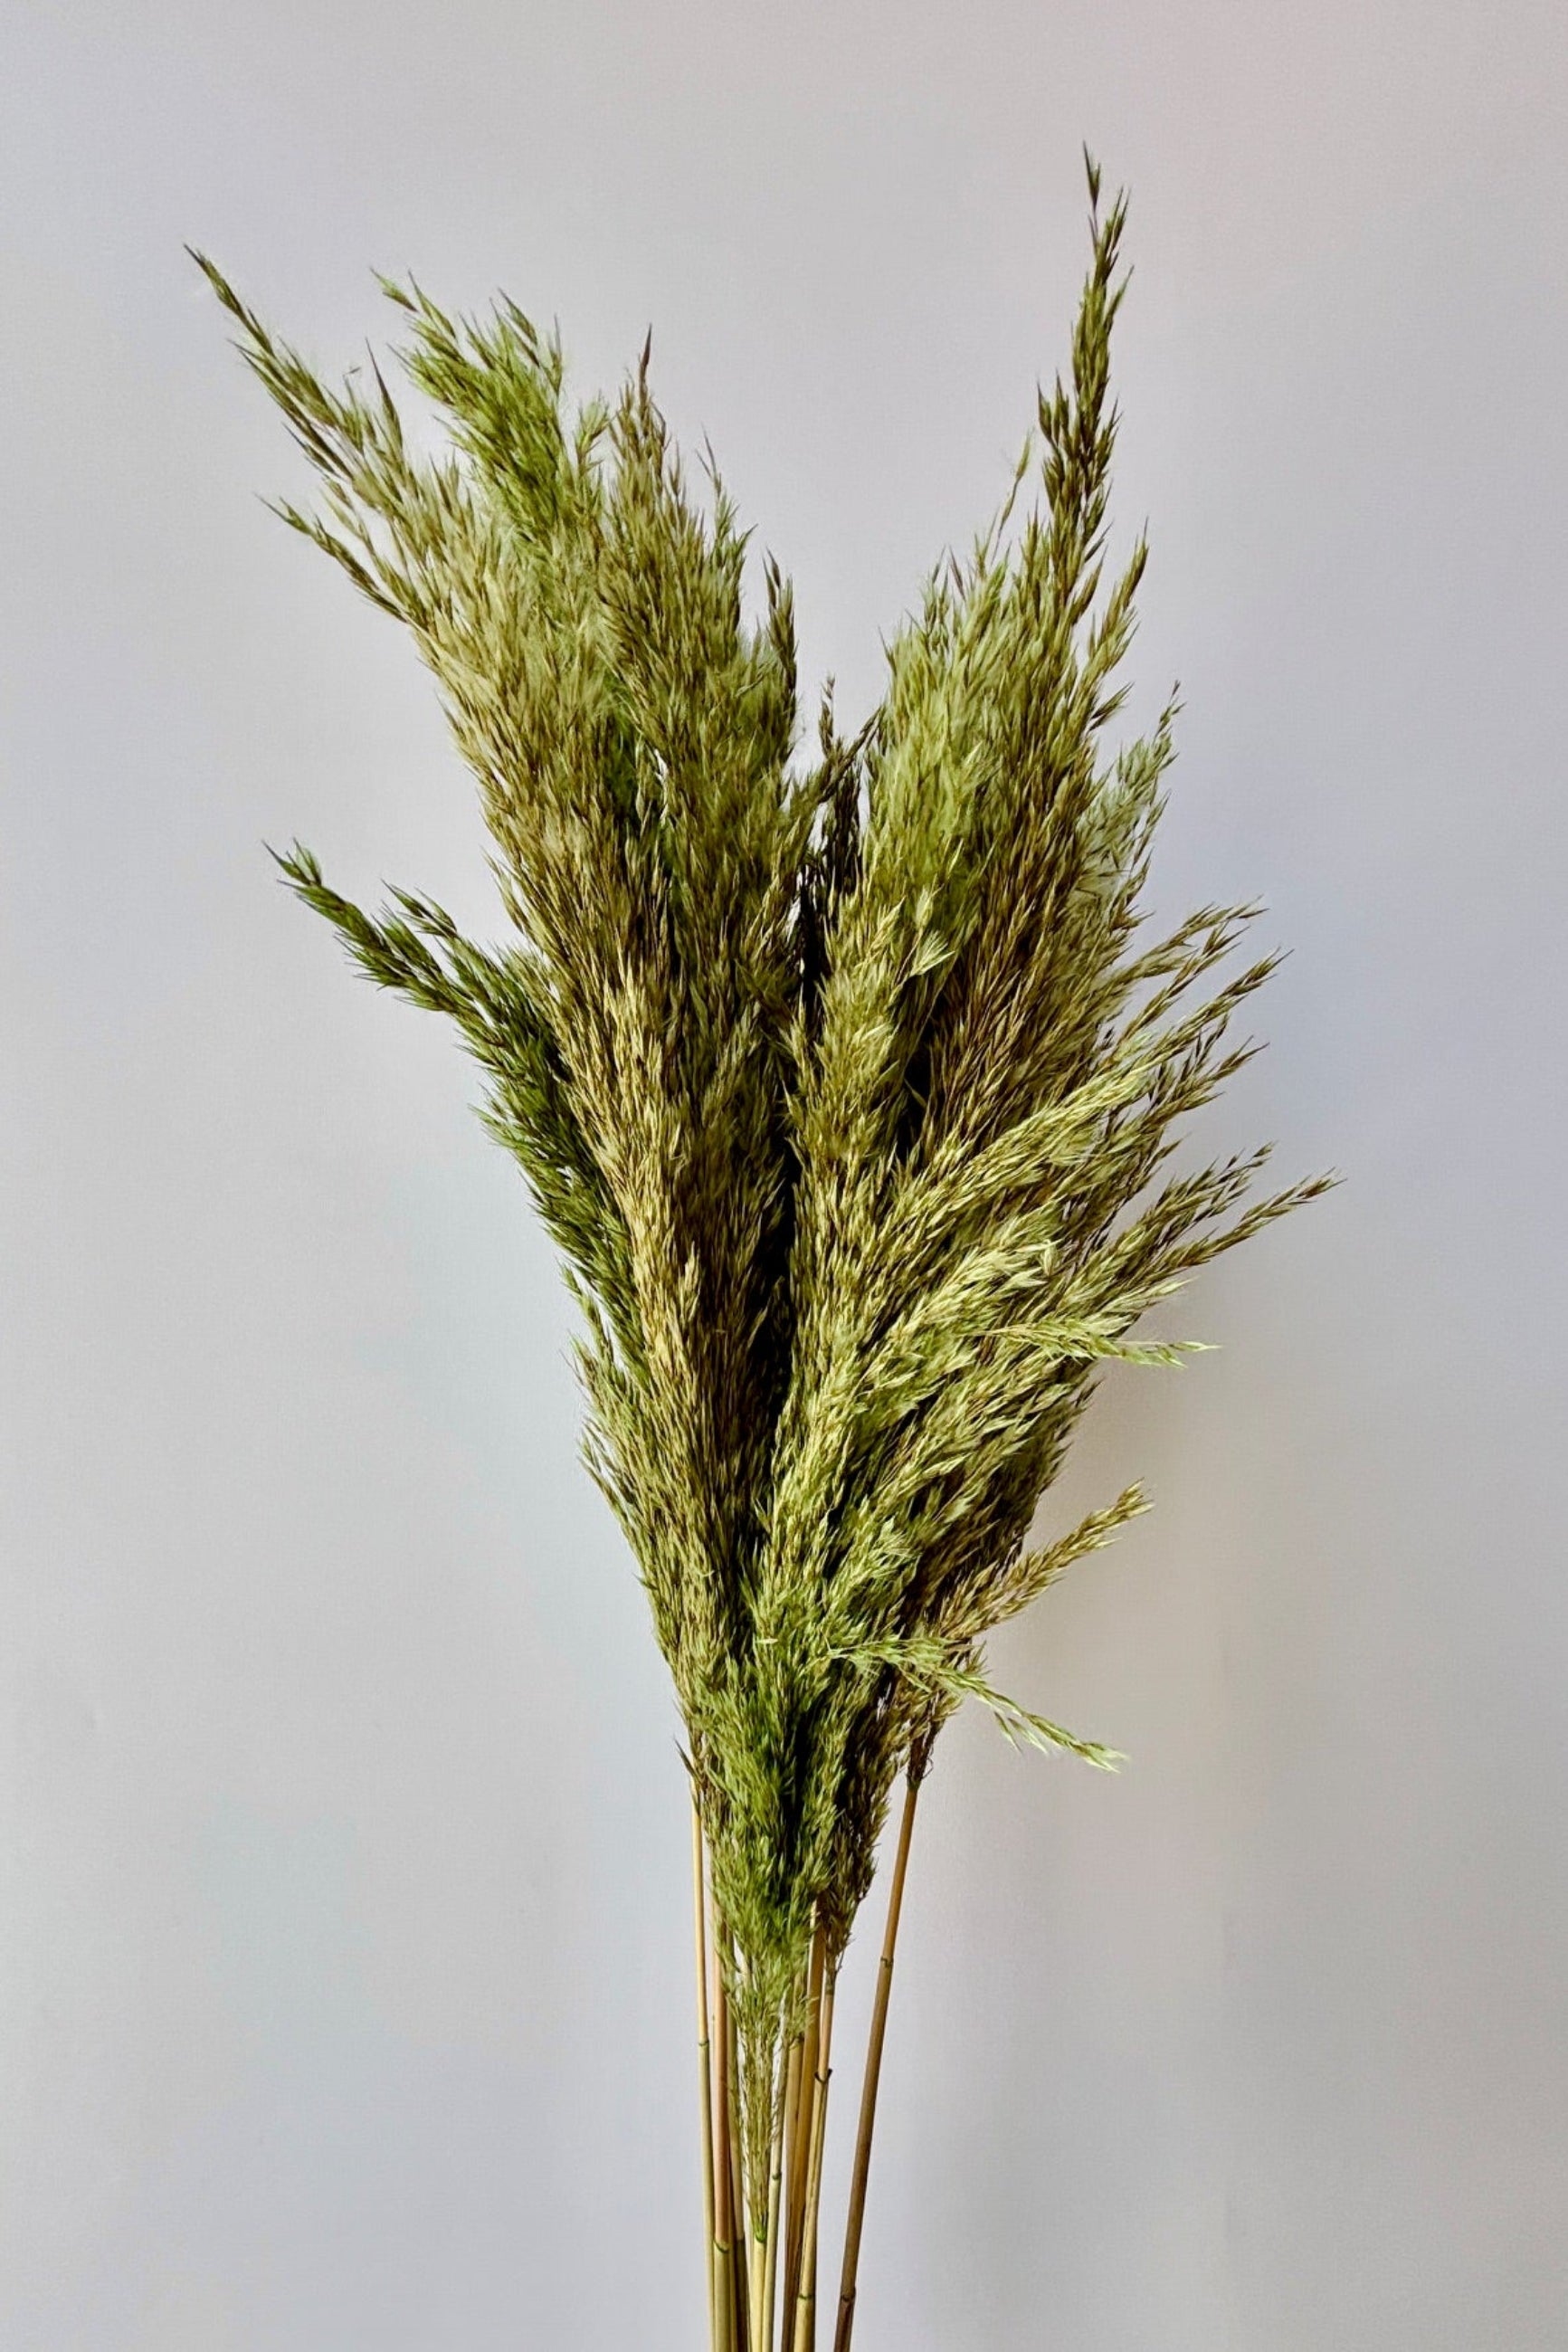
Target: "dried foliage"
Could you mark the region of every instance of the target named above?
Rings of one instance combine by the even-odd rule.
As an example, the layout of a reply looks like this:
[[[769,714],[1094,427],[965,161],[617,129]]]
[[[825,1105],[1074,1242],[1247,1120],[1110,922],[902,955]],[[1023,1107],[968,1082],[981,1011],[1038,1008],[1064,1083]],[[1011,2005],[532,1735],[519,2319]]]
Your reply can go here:
[[[1210,906],[1151,941],[1140,912],[1177,703],[1112,758],[1102,751],[1147,550],[1105,579],[1107,488],[1117,425],[1107,377],[1124,197],[1101,215],[1098,169],[1088,160],[1092,247],[1065,383],[1042,397],[1007,499],[967,560],[944,562],[891,642],[883,703],[848,740],[824,697],[813,757],[800,759],[791,590],[769,560],[759,621],[742,593],[747,541],[716,472],[695,499],[649,387],[647,352],[614,403],[566,409],[561,348],[504,299],[486,320],[449,318],[415,285],[382,281],[407,327],[401,366],[445,422],[444,455],[416,455],[385,383],[328,384],[197,256],[319,481],[314,510],[277,509],[413,635],[480,791],[510,934],[486,948],[414,893],[373,914],[340,897],[303,847],[280,863],[373,981],[452,1019],[486,1078],[486,1123],[522,1167],[581,1307],[590,1464],[631,1544],[684,1717],[738,2063],[743,2206],[762,2240],[790,2100],[790,2062],[819,2031],[810,1956],[831,1989],[900,1772],[918,1781],[944,1717],[972,1695],[1017,1736],[1107,1762],[1107,1753],[994,1692],[981,1668],[984,1637],[1145,1507],[1136,1486],[1043,1550],[1026,1547],[1030,1526],[1104,1362],[1170,1363],[1181,1349],[1130,1335],[1197,1267],[1323,1188],[1322,1180],[1255,1196],[1265,1151],[1171,1176],[1178,1131],[1255,1050],[1228,1031],[1274,959],[1228,963],[1257,909]],[[1014,520],[1032,467],[1044,500]]]

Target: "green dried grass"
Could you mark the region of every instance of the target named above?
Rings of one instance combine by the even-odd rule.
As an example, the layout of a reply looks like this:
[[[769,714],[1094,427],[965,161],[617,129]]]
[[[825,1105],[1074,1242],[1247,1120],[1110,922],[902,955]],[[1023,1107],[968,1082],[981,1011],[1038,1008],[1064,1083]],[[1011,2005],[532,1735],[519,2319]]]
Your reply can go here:
[[[299,845],[278,863],[372,980],[451,1018],[486,1076],[485,1120],[522,1167],[582,1310],[588,1462],[631,1544],[682,1710],[740,2081],[712,2126],[721,2170],[738,2130],[748,2229],[765,2235],[816,1930],[829,1998],[898,1776],[918,1782],[945,1718],[972,1696],[1015,1736],[1108,1764],[1112,1755],[993,1691],[980,1664],[985,1636],[1145,1507],[1136,1486],[1043,1550],[1025,1549],[1030,1522],[1107,1360],[1173,1363],[1183,1347],[1130,1336],[1200,1265],[1326,1187],[1325,1178],[1255,1196],[1267,1150],[1169,1176],[1180,1129],[1257,1050],[1229,1028],[1276,959],[1219,975],[1258,909],[1206,907],[1167,937],[1146,940],[1140,910],[1178,703],[1112,758],[1103,751],[1147,548],[1105,577],[1107,488],[1118,420],[1107,388],[1124,195],[1101,215],[1099,170],[1087,156],[1092,246],[1066,383],[1042,397],[1007,499],[967,560],[941,563],[891,643],[883,703],[847,740],[823,696],[814,757],[801,761],[791,590],[769,559],[760,623],[744,609],[745,534],[712,464],[707,501],[694,498],[641,363],[614,402],[566,411],[561,349],[505,299],[484,320],[448,318],[417,286],[382,281],[409,335],[398,361],[445,423],[445,455],[416,456],[386,384],[329,386],[196,255],[319,481],[316,509],[277,509],[413,635],[479,789],[509,935],[485,948],[415,893],[372,915],[339,895]],[[731,2279],[715,2340],[773,2343],[773,2324]],[[792,2151],[811,2129],[810,2066],[798,2061]],[[792,2179],[785,2227],[791,2248],[807,2233]],[[1014,523],[1032,464],[1044,500]]]

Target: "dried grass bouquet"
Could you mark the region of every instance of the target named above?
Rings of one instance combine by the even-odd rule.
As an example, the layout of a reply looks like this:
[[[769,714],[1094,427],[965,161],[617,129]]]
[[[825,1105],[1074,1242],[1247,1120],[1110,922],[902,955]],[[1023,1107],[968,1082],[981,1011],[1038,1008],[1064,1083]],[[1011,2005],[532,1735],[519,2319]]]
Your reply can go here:
[[[882,705],[846,740],[824,695],[814,751],[801,757],[791,589],[769,558],[759,620],[742,593],[747,538],[710,460],[708,497],[695,499],[641,363],[614,401],[566,408],[562,349],[506,299],[485,320],[449,318],[416,285],[381,281],[407,329],[401,368],[445,423],[444,454],[416,455],[386,383],[328,384],[197,257],[320,483],[316,509],[277,509],[413,636],[478,786],[508,931],[485,947],[413,892],[373,914],[340,897],[300,846],[279,863],[372,980],[450,1019],[486,1076],[486,1122],[521,1166],[581,1309],[588,1463],[626,1534],[677,1695],[693,1801],[706,2247],[713,2352],[815,2352],[823,2256],[820,2210],[836,1978],[899,1783],[903,1801],[834,2305],[835,2352],[848,2351],[893,1950],[917,1792],[946,1718],[972,1697],[1017,1737],[1105,1764],[1113,1758],[989,1685],[984,1639],[1145,1507],[1138,1487],[1035,1549],[1030,1527],[1107,1360],[1169,1364],[1187,1344],[1130,1335],[1197,1267],[1322,1189],[1324,1179],[1254,1197],[1265,1151],[1171,1175],[1177,1130],[1255,1050],[1227,1034],[1275,959],[1218,973],[1258,909],[1211,906],[1151,940],[1139,912],[1177,703],[1145,738],[1103,756],[1146,548],[1103,583],[1108,477],[1117,423],[1107,383],[1124,195],[1101,215],[1099,169],[1086,154],[1092,242],[1066,385],[1039,398],[1040,506],[1012,522],[1036,450],[1030,436],[1005,502],[967,561],[945,561],[890,643]]]

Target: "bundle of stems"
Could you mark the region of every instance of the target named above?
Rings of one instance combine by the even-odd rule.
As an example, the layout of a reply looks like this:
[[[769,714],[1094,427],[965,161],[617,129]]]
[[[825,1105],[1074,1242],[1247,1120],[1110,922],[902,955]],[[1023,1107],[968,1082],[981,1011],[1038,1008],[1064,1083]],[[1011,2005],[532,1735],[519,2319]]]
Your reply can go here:
[[[1151,940],[1142,905],[1176,700],[1145,736],[1103,753],[1147,547],[1104,580],[1109,471],[1118,422],[1107,385],[1125,194],[1101,213],[1099,168],[1086,152],[1092,245],[1066,382],[1041,394],[1009,491],[967,560],[945,559],[890,641],[883,701],[850,738],[823,694],[814,753],[800,756],[792,591],[768,557],[756,620],[743,596],[747,539],[710,457],[706,499],[695,498],[650,389],[648,348],[615,400],[567,408],[561,345],[505,299],[484,319],[449,317],[413,282],[380,281],[407,330],[398,362],[445,425],[439,455],[416,453],[380,366],[329,385],[196,255],[319,480],[316,507],[277,509],[413,635],[479,788],[507,936],[486,947],[412,891],[373,914],[339,894],[299,845],[278,863],[373,981],[450,1018],[486,1076],[485,1120],[521,1165],[581,1308],[588,1463],[628,1537],[675,1688],[692,1792],[705,2213],[713,2352],[815,2352],[821,2328],[849,2347],[889,1989],[917,1793],[947,1716],[973,1696],[1014,1737],[1108,1765],[1113,1754],[997,1692],[983,1673],[984,1638],[1145,1507],[1138,1486],[1040,1548],[1028,1531],[1107,1362],[1175,1363],[1191,1342],[1135,1340],[1132,1328],[1201,1265],[1324,1188],[1325,1178],[1257,1195],[1266,1150],[1171,1173],[1181,1127],[1256,1050],[1228,1030],[1276,959],[1226,963],[1258,908],[1211,905]],[[822,2280],[821,2189],[838,1972],[898,1785],[904,1789],[836,2291]],[[1015,517],[1030,470],[1044,499]]]

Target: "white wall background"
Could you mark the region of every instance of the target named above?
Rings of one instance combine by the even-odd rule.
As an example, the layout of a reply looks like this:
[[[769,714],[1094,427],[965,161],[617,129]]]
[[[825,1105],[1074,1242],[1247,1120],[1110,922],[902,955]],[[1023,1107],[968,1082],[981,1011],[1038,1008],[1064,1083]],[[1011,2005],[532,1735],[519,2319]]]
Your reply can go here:
[[[8,0],[0,70],[4,277],[4,1885],[0,1889],[0,2341],[7,2352],[690,2352],[700,2338],[685,1816],[661,1670],[639,1594],[576,1454],[569,1326],[547,1246],[470,1114],[468,1067],[442,1030],[376,996],[274,882],[262,841],[301,834],[347,887],[384,875],[489,919],[473,797],[409,648],[256,502],[300,485],[278,424],[181,247],[210,249],[263,312],[325,361],[347,362],[391,322],[369,273],[412,268],[441,299],[559,315],[582,390],[613,383],[653,324],[655,383],[678,431],[708,432],[749,520],[796,574],[808,679],[831,667],[857,715],[877,690],[879,639],[944,546],[989,512],[1032,408],[1063,355],[1086,253],[1081,142],[1131,191],[1117,511],[1123,548],[1146,516],[1154,557],[1135,655],[1135,719],[1179,677],[1185,698],[1161,900],[1260,891],[1295,952],[1260,1015],[1272,1043],[1206,1135],[1275,1134],[1287,1171],[1334,1162],[1349,1181],[1328,1202],[1212,1271],[1180,1326],[1225,1351],[1112,1384],[1060,1507],[1147,1471],[1156,1513],[1002,1645],[998,1666],[1026,1694],[1131,1752],[1118,1780],[1016,1758],[982,1722],[949,1734],[919,1836],[862,2295],[862,2352],[1503,2352],[1568,2343],[1568,1578],[1563,1577],[1564,624],[1568,622],[1568,26],[1555,0]]]

